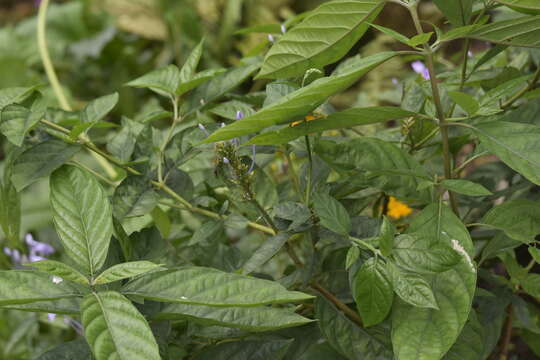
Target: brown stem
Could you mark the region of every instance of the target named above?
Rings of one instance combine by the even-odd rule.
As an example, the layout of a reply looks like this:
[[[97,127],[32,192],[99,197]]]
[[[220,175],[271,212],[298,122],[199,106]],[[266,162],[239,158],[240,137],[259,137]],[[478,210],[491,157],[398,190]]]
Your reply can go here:
[[[320,293],[324,297],[337,307],[340,310],[347,315],[348,318],[359,326],[363,328],[363,323],[361,317],[353,310],[341,301],[333,294],[318,283],[316,282],[311,284],[311,287]]]
[[[512,304],[510,304],[507,308],[507,317],[504,325],[503,332],[503,337],[501,341],[500,352],[499,360],[508,360],[508,354],[511,342],[512,334],[513,309]]]

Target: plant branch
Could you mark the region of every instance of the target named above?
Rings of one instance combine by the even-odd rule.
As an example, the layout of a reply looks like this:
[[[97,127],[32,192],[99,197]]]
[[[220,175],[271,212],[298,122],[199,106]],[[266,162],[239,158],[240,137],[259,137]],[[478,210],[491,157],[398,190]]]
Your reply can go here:
[[[501,341],[500,353],[499,360],[507,360],[512,337],[513,309],[512,304],[509,304],[507,310],[507,317],[504,325],[503,332],[503,337]]]
[[[306,188],[306,192],[305,196],[306,206],[309,206],[310,200],[312,182],[313,168],[313,160],[310,141],[309,139],[309,135],[306,135],[305,138],[306,148],[308,155],[308,162],[309,160],[308,169],[308,175]]]
[[[310,284],[312,288],[319,292],[322,296],[326,298],[340,310],[347,315],[348,318],[359,326],[363,328],[363,323],[361,317],[357,313],[357,312],[353,310],[345,304],[339,300],[336,296],[316,282]]]

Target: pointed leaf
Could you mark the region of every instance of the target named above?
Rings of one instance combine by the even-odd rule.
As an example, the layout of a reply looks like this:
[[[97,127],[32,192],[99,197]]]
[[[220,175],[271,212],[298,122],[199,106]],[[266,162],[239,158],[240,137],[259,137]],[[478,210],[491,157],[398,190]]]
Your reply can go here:
[[[79,339],[77,340],[61,344],[46,352],[39,356],[34,360],[93,360],[92,354],[90,349],[88,345],[84,339]]]
[[[16,103],[20,103],[30,96],[40,85],[30,87],[16,87],[0,89],[0,110],[2,110],[5,106]]]
[[[397,231],[395,225],[389,220],[387,216],[383,216],[383,223],[382,221],[379,237],[379,246],[381,251],[384,256],[387,256],[391,254],[394,244],[394,238]]]
[[[49,260],[44,260],[31,263],[31,266],[35,268],[39,271],[54,275],[66,280],[72,281],[81,284],[86,285],[90,284],[88,280],[85,276],[75,269],[68,265],[57,261]]]
[[[387,263],[387,270],[391,279],[393,288],[397,295],[405,302],[417,308],[426,308],[439,309],[438,305],[430,285],[425,279],[418,274],[410,272],[403,271],[391,263]]]
[[[365,33],[369,26],[369,22],[373,21],[381,10],[384,3],[379,0],[365,0],[361,1],[341,0],[335,0],[323,4],[314,10],[300,23],[284,34],[270,50],[266,56],[262,69],[256,78],[270,78],[274,79],[301,76],[310,68],[319,68],[337,61],[343,57]]]
[[[299,292],[287,290],[277,282],[249,277],[231,273],[226,273],[216,269],[199,267],[185,267],[152,273],[133,280],[124,286],[122,290],[124,294],[137,296],[158,301],[215,306],[254,306],[279,303],[302,301],[312,298],[312,296]]]
[[[170,65],[153,71],[125,84],[128,86],[139,88],[148,88],[157,93],[164,96],[174,96],[180,81],[180,70],[174,65]]]
[[[363,75],[396,55],[394,52],[386,52],[363,58],[354,60],[342,69],[336,74],[316,80],[309,85],[293,92],[285,96],[254,114],[220,129],[210,136],[205,142],[212,142],[230,139],[236,137],[256,132],[270,126],[290,122],[302,118],[307,114],[322,104],[330,96],[348,88]]]
[[[44,116],[44,112],[38,111],[34,112],[22,106],[15,104],[4,107],[0,115],[0,132],[12,143],[17,146],[21,146],[26,135]]]
[[[55,226],[67,254],[88,274],[93,278],[105,262],[112,232],[112,211],[106,193],[94,176],[74,166],[63,166],[51,175],[50,184],[50,198]]]
[[[161,267],[161,266],[148,261],[134,261],[115,265],[107,269],[98,276],[93,282],[94,285],[104,284],[125,279],[146,273],[157,269]]]
[[[158,320],[170,320],[189,319],[204,325],[215,325],[252,331],[266,331],[304,325],[313,321],[303,317],[289,310],[270,307],[213,307],[197,305],[177,304],[167,304],[158,314],[152,317]]]
[[[147,180],[140,176],[128,176],[115,190],[112,200],[114,216],[119,220],[122,220],[127,217],[132,217],[145,215],[151,212],[157,204],[157,194]]]
[[[538,202],[524,199],[518,199],[505,202],[491,209],[482,219],[482,223],[489,225],[502,230],[511,238],[525,243],[529,243],[535,240],[535,237],[540,234],[540,205]]]
[[[284,233],[280,233],[275,236],[268,238],[251,256],[244,264],[242,267],[242,274],[247,275],[254,271],[258,269],[273,257],[286,243],[290,235]]]
[[[81,121],[84,123],[96,123],[100,121],[115,107],[118,102],[119,94],[115,92],[115,93],[108,95],[100,97],[94,100],[87,104],[81,112]]]
[[[93,293],[86,296],[81,306],[81,317],[85,332],[85,337],[90,345],[96,360],[108,360],[112,359],[125,360],[160,360],[159,349],[149,326],[142,314],[132,305],[130,301],[120,294],[113,291],[99,293]]]
[[[391,280],[383,263],[375,258],[371,258],[365,262],[355,276],[354,283],[354,296],[357,307],[363,321],[363,325],[367,327],[377,324],[384,320],[390,312],[392,305],[394,295]]]
[[[461,194],[471,196],[487,196],[492,195],[492,192],[487,189],[483,186],[479,184],[466,180],[460,179],[446,179],[441,182],[441,186],[451,191]]]
[[[536,14],[536,15],[540,14],[540,2],[533,0],[496,0],[494,1],[507,6],[510,8],[520,12],[531,14]]]
[[[351,219],[344,206],[337,200],[331,196],[325,193],[316,193],[313,199],[313,204],[314,210],[320,220],[321,225],[332,231],[342,235],[348,236],[348,235],[352,228]]]
[[[227,360],[231,359],[240,360],[263,360],[267,359],[278,360],[282,360],[291,344],[292,339],[287,340],[250,340],[227,342],[208,347],[196,356],[195,355],[194,360]]]
[[[467,37],[480,40],[492,42],[497,44],[513,46],[540,48],[540,16],[525,16],[507,20],[499,21],[473,28],[470,32],[466,33],[458,37]]]
[[[458,26],[462,26],[467,25],[472,14],[472,8],[474,0],[455,0],[451,2],[444,0],[434,0],[434,2],[453,25]]]
[[[8,242],[13,246],[10,247],[14,248],[17,247],[20,242],[21,210],[21,196],[17,191],[10,179],[5,179],[4,185],[0,180],[0,225]]]
[[[186,82],[192,79],[196,72],[196,70],[201,58],[203,50],[204,39],[202,39],[196,47],[192,51],[186,60],[180,71],[179,78],[182,83]]]
[[[455,91],[449,91],[448,94],[452,100],[457,104],[471,116],[475,114],[479,109],[480,105],[476,99],[467,93]]]
[[[190,79],[184,82],[180,83],[176,90],[176,96],[180,96],[202,84],[222,74],[227,70],[223,69],[209,69],[196,74]]]

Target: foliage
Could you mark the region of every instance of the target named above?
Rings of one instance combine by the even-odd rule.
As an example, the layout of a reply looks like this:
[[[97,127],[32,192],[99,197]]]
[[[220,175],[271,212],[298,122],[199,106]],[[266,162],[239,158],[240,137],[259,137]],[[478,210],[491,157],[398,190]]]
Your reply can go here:
[[[533,0],[353,0],[256,2],[228,1],[75,1],[52,5],[41,0],[39,14],[0,29],[0,169],[0,308],[0,359],[147,359],[272,359],[481,360],[540,357],[540,274],[540,237],[540,6]],[[408,30],[383,20],[392,10],[415,25]],[[11,65],[18,76],[2,76]],[[245,13],[261,16],[252,21]]]

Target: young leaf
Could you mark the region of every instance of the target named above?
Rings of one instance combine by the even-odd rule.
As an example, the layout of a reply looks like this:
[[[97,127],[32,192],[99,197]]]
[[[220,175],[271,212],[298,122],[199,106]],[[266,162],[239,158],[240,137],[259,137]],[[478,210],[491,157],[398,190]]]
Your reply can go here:
[[[268,238],[251,256],[244,264],[242,267],[242,274],[247,275],[254,271],[258,269],[269,260],[284,246],[288,239],[289,235],[285,233],[280,233],[275,236]]]
[[[252,115],[244,118],[218,130],[207,139],[204,143],[226,140],[258,131],[273,125],[285,123],[302,118],[323,103],[328,97],[349,87],[363,75],[396,55],[396,52],[384,52],[368,57],[354,60],[338,73],[333,75],[316,80],[309,85],[293,92],[281,98],[275,102]]]
[[[120,294],[113,291],[99,293],[93,293],[86,296],[81,306],[81,318],[84,329],[85,337],[90,345],[96,360],[107,360],[111,359],[126,360],[161,360],[158,347],[150,328],[142,314],[132,305],[130,301]]]
[[[398,265],[405,269],[422,273],[437,273],[446,271],[461,261],[461,255],[452,248],[449,240],[445,239],[441,240],[434,240],[433,238],[424,236],[420,234],[409,233],[398,236],[395,240],[395,244],[392,255]]]
[[[523,199],[514,200],[508,201],[491,209],[482,219],[482,223],[489,225],[502,230],[510,237],[525,243],[529,243],[535,240],[535,237],[540,234],[540,206],[539,202]]]
[[[536,263],[540,264],[540,249],[530,246],[528,249],[528,250],[532,257],[535,261]]]
[[[270,50],[266,56],[261,70],[256,78],[269,78],[274,79],[301,76],[310,68],[321,68],[326,65],[335,62],[343,57],[363,35],[369,27],[368,23],[374,20],[385,4],[379,0],[350,1],[346,0],[335,0],[323,4],[313,11],[300,23],[284,34]]]
[[[222,74],[227,70],[223,69],[209,69],[196,74],[189,80],[184,82],[181,82],[178,86],[175,92],[176,96],[180,96],[191,90],[208,81]]]
[[[133,280],[121,288],[124,294],[137,296],[157,301],[214,306],[235,306],[246,307],[270,304],[300,301],[312,298],[312,296],[299,292],[287,290],[276,282],[223,272],[216,269],[199,267],[185,267],[152,273]]]
[[[192,79],[196,72],[196,70],[203,52],[204,38],[199,43],[192,51],[189,56],[186,60],[180,71],[180,82],[184,83]]]
[[[475,114],[480,109],[480,105],[476,99],[467,93],[455,91],[451,91],[447,93],[453,101],[457,104],[471,116]]]
[[[40,111],[32,111],[22,106],[16,104],[12,104],[3,108],[0,115],[0,132],[12,143],[17,146],[21,146],[26,135],[44,116],[44,112]]]
[[[499,122],[490,122],[477,125],[474,131],[476,132],[482,143],[487,149],[496,155],[511,168],[520,173],[529,180],[535,184],[540,185],[540,142],[537,141],[540,134],[540,127],[533,125],[511,122],[497,121]]]
[[[454,26],[463,26],[468,24],[472,13],[473,0],[457,0],[450,2],[446,0],[434,0],[434,2],[448,19]]]
[[[174,65],[169,65],[167,66],[153,71],[125,84],[128,86],[139,88],[148,88],[160,95],[167,96],[175,96],[177,88],[180,82],[180,70]]]
[[[288,339],[286,340],[248,340],[224,342],[220,344],[208,347],[196,356],[195,355],[194,360],[227,360],[231,359],[240,360],[265,359],[282,360],[292,343],[292,339]]]
[[[55,300],[59,299],[76,297],[80,295],[78,291],[73,287],[60,279],[59,282],[52,276],[34,271],[9,270],[7,271],[0,271],[0,306],[26,304],[34,302]]]
[[[355,276],[354,283],[354,296],[357,307],[363,321],[363,325],[367,327],[377,324],[384,320],[390,312],[392,305],[394,294],[391,280],[382,261],[375,258],[369,258],[362,266]]]
[[[540,15],[540,3],[535,0],[494,0],[494,1],[507,6],[510,8],[519,12],[535,15]]]
[[[78,271],[70,266],[66,264],[57,261],[49,260],[41,260],[43,261],[32,262],[31,266],[42,272],[57,276],[63,279],[85,285],[89,285],[88,279]]]
[[[13,173],[11,179],[18,193],[37,180],[48,175],[67,161],[80,151],[81,147],[77,145],[73,145],[57,139],[50,139],[34,146],[23,152],[15,161],[13,167]]]
[[[461,179],[446,179],[441,182],[441,186],[448,190],[461,194],[471,196],[488,196],[493,194],[491,192],[483,186],[479,184],[474,183],[470,181]]]
[[[94,176],[74,166],[63,166],[51,175],[50,184],[50,199],[53,212],[53,221],[66,252],[92,279],[105,262],[112,232],[112,210],[106,193]]]
[[[393,223],[389,220],[387,216],[383,216],[383,221],[381,225],[379,237],[379,246],[381,251],[384,256],[388,256],[391,254],[394,244],[394,238],[397,231]]]
[[[93,282],[94,285],[104,284],[125,279],[146,273],[160,268],[161,266],[148,261],[136,261],[134,262],[129,262],[118,264],[107,269],[100,274]]]
[[[303,122],[293,127],[285,127],[276,131],[265,132],[256,136],[249,140],[246,144],[271,145],[285,144],[299,137],[314,133],[319,133],[328,130],[332,130],[372,124],[377,123],[400,119],[406,117],[410,117],[416,114],[396,107],[371,107],[369,108],[353,108],[340,112],[333,113],[324,118],[317,119],[307,122]]]
[[[450,238],[459,250],[463,260],[449,271],[427,276],[440,310],[414,307],[401,301],[395,301],[392,312],[392,341],[396,357],[400,360],[416,360],[420,358],[426,360],[439,360],[454,344],[467,320],[471,307],[476,285],[476,271],[472,262],[473,244],[468,231],[458,218],[447,207],[436,204],[432,204],[415,217],[408,231],[414,233],[421,233],[443,242],[443,231]],[[424,329],[420,333],[417,329]]]
[[[113,210],[114,215],[118,220],[122,220],[127,217],[132,217],[145,215],[151,212],[155,207],[157,203],[157,195],[152,186],[141,176],[128,176],[115,190],[112,200]]]
[[[291,327],[304,325],[313,321],[303,317],[289,310],[270,307],[214,307],[173,303],[174,304],[168,304],[157,314],[152,318],[158,320],[176,320],[189,319],[204,325],[215,325],[246,330],[254,332],[276,330]]]
[[[433,34],[433,32],[427,32],[429,33],[420,34],[413,37],[407,41],[407,44],[412,47],[415,47],[419,45],[422,45],[428,42],[431,38]]]
[[[392,286],[395,292],[402,300],[411,305],[418,308],[426,308],[439,309],[438,305],[430,285],[424,278],[417,274],[400,270],[398,267],[389,262],[386,267],[391,280]]]
[[[316,193],[313,199],[313,204],[314,210],[320,220],[321,225],[330,230],[341,235],[348,236],[352,228],[351,219],[344,206],[337,200],[331,196],[325,193]]]
[[[115,93],[97,98],[86,105],[81,112],[81,123],[92,123],[94,124],[100,121],[115,107],[118,102],[119,96],[116,92]]]

